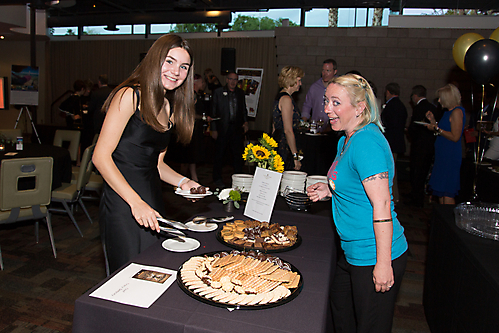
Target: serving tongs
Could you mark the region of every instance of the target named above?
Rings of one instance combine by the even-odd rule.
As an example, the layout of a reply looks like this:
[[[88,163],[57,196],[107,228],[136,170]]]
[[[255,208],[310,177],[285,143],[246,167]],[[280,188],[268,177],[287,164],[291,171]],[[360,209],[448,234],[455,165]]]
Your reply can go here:
[[[213,222],[218,223],[222,223],[230,221],[234,219],[234,216],[214,217],[209,218],[204,216],[198,216],[194,218],[193,218],[192,222],[195,224],[200,224]]]
[[[183,230],[187,230],[189,228],[182,223],[181,222],[165,219],[161,217],[157,217],[157,219],[158,221],[166,224],[169,226],[179,229]]]
[[[160,235],[162,231],[164,233],[167,235],[172,236],[174,237],[172,239],[176,240],[180,242],[184,242],[186,241],[182,238],[186,236],[183,232],[182,232],[176,229],[160,226],[159,227],[160,231],[161,229]]]

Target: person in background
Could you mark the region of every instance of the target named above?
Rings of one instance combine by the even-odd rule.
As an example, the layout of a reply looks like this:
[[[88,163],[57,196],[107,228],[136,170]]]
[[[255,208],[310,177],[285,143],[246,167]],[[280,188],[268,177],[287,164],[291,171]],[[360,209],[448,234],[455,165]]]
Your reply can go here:
[[[386,85],[385,90],[385,99],[386,103],[381,114],[382,123],[385,128],[384,134],[390,146],[395,164],[396,165],[398,155],[403,155],[406,149],[405,144],[405,126],[407,118],[407,111],[405,106],[399,98],[400,92],[400,87],[398,83],[393,82]],[[393,198],[395,203],[399,203],[399,194],[397,178],[397,173],[395,172],[393,188]]]
[[[434,155],[434,150],[435,136],[422,125],[415,122],[425,122],[426,118],[426,112],[431,111],[435,116],[436,112],[436,106],[431,103],[426,99],[427,91],[425,87],[421,85],[417,85],[412,88],[411,99],[414,106],[410,124],[408,127],[408,134],[411,147],[410,152],[410,178],[412,191],[410,197],[411,201],[408,203],[422,208],[424,204],[425,188],[425,183],[430,170]]]
[[[65,116],[66,122],[66,127],[71,130],[81,128],[81,122],[83,111],[83,97],[86,91],[86,85],[84,81],[80,80],[76,80],[73,85],[74,94],[72,94],[65,100],[60,104],[59,109]]]
[[[495,161],[499,160],[499,118],[497,118],[493,125],[492,131],[483,130],[483,131],[487,136],[491,138],[490,141],[488,149],[485,151],[484,156],[485,159],[495,160]]]
[[[93,122],[93,128],[95,135],[100,133],[105,116],[105,114],[102,109],[104,103],[112,90],[108,85],[108,76],[105,74],[101,74],[98,79],[98,89],[92,92],[90,96],[89,109],[89,114],[92,118]]]
[[[332,78],[334,78],[337,72],[337,62],[333,59],[325,59],[322,66],[321,78],[311,85],[307,93],[305,101],[302,108],[302,119],[306,121],[316,121],[314,122],[322,121],[327,125],[328,119],[324,111],[323,97],[328,83]],[[329,126],[323,126],[321,130],[329,131]]]
[[[198,177],[196,168],[196,164],[201,162],[203,153],[204,151],[202,147],[203,139],[203,127],[204,123],[203,116],[206,116],[207,110],[205,108],[203,92],[206,87],[206,85],[201,75],[195,73],[194,78],[195,113],[195,121],[193,133],[191,141],[188,146],[182,149],[183,161],[181,164],[181,173],[185,175],[188,171],[192,180],[198,181]]]
[[[332,285],[331,295],[334,326],[336,332],[391,332],[395,303],[407,261],[407,251],[408,247],[403,228],[398,221],[391,196],[394,174],[394,161],[389,145],[382,133],[383,129],[374,94],[368,83],[363,77],[354,74],[350,74],[334,78],[327,88],[325,96],[325,110],[329,118],[329,123],[334,131],[344,131],[345,135],[339,141],[336,157],[328,173],[328,184],[320,182],[307,187],[307,195],[315,202],[326,197],[332,197],[332,212],[335,225],[341,240],[342,252],[338,261]]]
[[[212,69],[211,68],[207,68],[204,72],[204,79],[208,88],[212,94],[217,88],[218,88],[222,86],[222,85],[219,80],[215,75]]]
[[[113,272],[158,240],[157,234],[160,230],[157,219],[165,213],[161,180],[184,190],[199,186],[199,184],[177,173],[164,162],[164,155],[169,142],[171,128],[175,125],[180,142],[190,142],[194,125],[194,95],[192,67],[194,63],[190,46],[184,39],[177,35],[169,34],[161,37],[153,44],[145,57],[130,76],[113,90],[104,105],[106,115],[93,157],[93,161],[105,181],[100,206],[101,237],[104,241],[104,250],[109,272]]]
[[[301,68],[294,66],[286,66],[281,71],[278,80],[278,84],[281,89],[275,100],[272,114],[273,120],[273,137],[278,144],[277,153],[283,158],[285,170],[300,170],[301,164],[298,155],[298,150],[296,140],[297,128],[300,122],[300,111],[292,97],[292,93],[298,92],[302,84],[301,80],[305,74]]]
[[[212,119],[218,119],[211,122],[211,133],[212,137],[215,141],[215,154],[213,170],[213,181],[215,185],[220,188],[225,186],[222,179],[222,170],[225,153],[229,150],[233,163],[234,169],[234,173],[241,173],[243,165],[242,155],[244,150],[244,135],[248,130],[248,125],[246,104],[244,91],[237,87],[238,77],[236,73],[232,72],[226,75],[226,85],[215,90],[213,94],[212,107]]]
[[[461,104],[461,95],[457,87],[452,84],[448,84],[437,91],[439,98],[438,100],[444,109],[447,109],[438,123],[436,122],[435,115],[430,111],[426,112],[426,117],[431,123],[425,126],[438,135],[435,144],[435,159],[429,183],[429,187],[433,194],[438,197],[440,204],[455,204],[455,199],[460,189],[460,172],[462,160],[462,151],[461,140],[464,128],[465,120],[465,111]]]

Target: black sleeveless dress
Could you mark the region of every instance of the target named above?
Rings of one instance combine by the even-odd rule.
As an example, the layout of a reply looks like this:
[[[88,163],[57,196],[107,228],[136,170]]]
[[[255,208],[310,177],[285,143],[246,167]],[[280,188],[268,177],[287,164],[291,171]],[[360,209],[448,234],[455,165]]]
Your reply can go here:
[[[125,128],[121,138],[112,156],[116,165],[126,180],[145,202],[162,215],[166,214],[162,194],[162,183],[157,166],[159,155],[168,145],[170,137],[170,131],[158,132],[141,120],[140,112],[137,108]],[[133,216],[129,205],[105,182],[100,207],[100,222],[101,236],[104,242],[110,272],[112,273],[142,251],[157,241],[158,237],[154,231],[139,225]]]

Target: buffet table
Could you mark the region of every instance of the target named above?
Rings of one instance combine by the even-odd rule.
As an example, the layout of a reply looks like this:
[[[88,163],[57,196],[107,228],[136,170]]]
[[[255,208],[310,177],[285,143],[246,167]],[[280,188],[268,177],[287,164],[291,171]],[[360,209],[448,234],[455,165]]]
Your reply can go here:
[[[499,326],[499,319],[496,308],[499,303],[499,242],[472,235],[460,229],[455,225],[453,210],[454,206],[446,205],[435,206],[429,241],[424,286],[423,303],[428,324],[432,332],[495,332]]]
[[[477,186],[476,190],[479,199],[484,202],[499,203],[499,173],[493,171],[487,166],[479,166],[478,170],[477,181]]]
[[[206,332],[236,332],[240,333],[269,332],[331,332],[332,326],[329,304],[329,286],[336,262],[335,234],[333,230],[332,219],[321,214],[304,212],[293,212],[283,207],[281,197],[277,206],[284,209],[274,209],[271,222],[286,225],[296,225],[303,242],[298,248],[275,255],[292,264],[301,272],[303,280],[303,288],[298,296],[290,302],[273,308],[260,310],[236,310],[232,311],[200,302],[184,293],[175,282],[151,307],[144,309],[91,297],[88,295],[108,280],[103,281],[76,300],[73,325],[73,332]],[[131,262],[147,265],[163,267],[175,270],[190,257],[213,251],[226,251],[231,249],[217,241],[215,235],[221,227],[216,231],[205,233],[197,233],[186,231],[189,237],[195,238],[201,242],[201,246],[195,251],[183,253],[170,252],[162,249],[162,239],[135,258]],[[208,210],[202,214],[209,217],[227,215],[218,201],[207,205]],[[316,211],[322,213],[328,210],[319,208],[330,206],[330,201],[316,204]],[[242,208],[233,214],[237,218],[244,218]]]

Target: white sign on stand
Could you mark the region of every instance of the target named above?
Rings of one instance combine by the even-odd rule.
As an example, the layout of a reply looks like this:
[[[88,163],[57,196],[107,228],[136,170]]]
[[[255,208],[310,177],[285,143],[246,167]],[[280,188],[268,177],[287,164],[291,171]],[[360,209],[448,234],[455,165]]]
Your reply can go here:
[[[237,68],[236,72],[237,72],[239,78],[238,87],[244,91],[245,95],[245,99],[247,108],[248,116],[252,117],[256,117],[258,108],[258,105],[261,89],[263,74],[263,69],[257,68]]]
[[[264,222],[269,222],[271,217],[276,198],[281,181],[282,173],[277,172],[257,167],[254,176],[247,202],[245,208],[244,215],[253,219]]]

